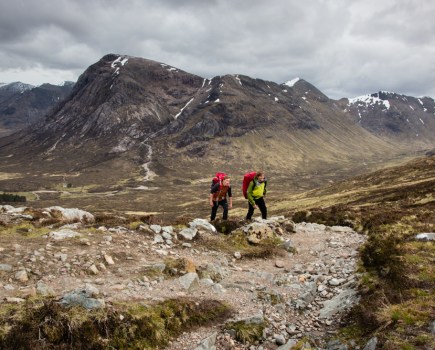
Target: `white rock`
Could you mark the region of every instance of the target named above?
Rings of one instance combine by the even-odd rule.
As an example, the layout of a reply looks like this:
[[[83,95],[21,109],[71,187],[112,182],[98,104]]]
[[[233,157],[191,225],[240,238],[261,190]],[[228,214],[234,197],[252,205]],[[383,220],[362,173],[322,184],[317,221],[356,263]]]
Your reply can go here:
[[[62,240],[68,238],[80,237],[83,236],[79,233],[75,231],[68,229],[64,229],[60,230],[54,231],[49,232],[48,236],[56,240]]]
[[[159,234],[161,232],[162,228],[160,225],[152,225],[151,224],[150,229],[153,231],[157,234]]]
[[[21,282],[27,282],[29,279],[26,270],[19,270],[15,275],[15,279]]]
[[[104,256],[105,262],[109,265],[113,265],[115,264],[112,257],[109,255],[105,254]]]
[[[54,206],[50,207],[44,209],[51,213],[57,211],[61,213],[63,219],[70,221],[73,221],[78,220],[83,222],[84,221],[91,223],[95,222],[95,218],[91,213],[81,210],[77,208],[65,208],[58,206]]]

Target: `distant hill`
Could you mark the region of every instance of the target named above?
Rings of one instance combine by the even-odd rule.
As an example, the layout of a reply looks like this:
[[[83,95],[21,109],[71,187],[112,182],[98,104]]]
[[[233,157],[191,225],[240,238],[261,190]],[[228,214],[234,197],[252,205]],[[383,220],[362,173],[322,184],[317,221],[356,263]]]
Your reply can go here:
[[[0,137],[11,134],[45,117],[53,107],[67,96],[71,91],[74,83],[70,82],[66,82],[62,86],[48,84],[44,84],[36,87],[32,85],[17,82],[8,84],[0,84]]]

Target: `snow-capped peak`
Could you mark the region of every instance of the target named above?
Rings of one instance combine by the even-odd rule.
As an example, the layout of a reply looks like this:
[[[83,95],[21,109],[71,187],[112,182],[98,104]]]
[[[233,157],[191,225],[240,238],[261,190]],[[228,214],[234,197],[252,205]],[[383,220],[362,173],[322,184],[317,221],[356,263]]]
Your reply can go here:
[[[363,103],[367,105],[372,105],[379,104],[384,105],[388,110],[390,107],[390,103],[388,100],[384,100],[380,98],[379,99],[379,94],[373,94],[369,95],[364,95],[349,99],[349,105],[354,104]]]
[[[11,83],[1,83],[0,86],[1,89],[9,89],[13,91],[21,92],[22,93],[28,90],[30,90],[34,88],[35,86],[28,84],[27,84],[20,82],[13,82]]]
[[[297,77],[293,79],[288,81],[283,84],[284,85],[291,87],[293,87],[300,79],[301,78]]]

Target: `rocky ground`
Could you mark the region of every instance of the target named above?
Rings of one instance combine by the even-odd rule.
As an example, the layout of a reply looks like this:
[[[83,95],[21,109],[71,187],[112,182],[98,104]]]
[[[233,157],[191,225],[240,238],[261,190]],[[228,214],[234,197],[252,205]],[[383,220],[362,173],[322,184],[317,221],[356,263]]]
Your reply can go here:
[[[44,216],[60,215],[69,220],[74,215],[76,223],[55,227],[47,226],[43,232],[30,232],[25,223],[33,217],[24,209],[0,206],[0,221],[7,227],[13,222],[21,226],[20,231],[13,233],[3,229],[0,235],[0,298],[5,302],[22,302],[27,297],[35,295],[55,295],[64,303],[80,303],[87,308],[100,307],[115,301],[160,301],[168,298],[185,296],[203,299],[216,299],[228,303],[235,311],[234,319],[250,323],[266,321],[267,326],[263,332],[264,341],[256,344],[242,344],[235,340],[234,332],[221,325],[206,327],[184,334],[171,342],[167,349],[289,349],[302,339],[308,339],[318,349],[342,349],[339,342],[332,340],[342,316],[359,299],[356,292],[357,278],[358,248],[366,238],[347,227],[317,225],[305,223],[295,224],[283,217],[275,217],[265,221],[258,219],[240,228],[253,243],[264,235],[275,234],[282,242],[285,254],[266,258],[248,259],[240,252],[217,251],[205,244],[207,237],[215,238],[219,235],[206,220],[197,219],[184,226],[137,225],[89,227],[93,214],[61,208],[46,208]]]

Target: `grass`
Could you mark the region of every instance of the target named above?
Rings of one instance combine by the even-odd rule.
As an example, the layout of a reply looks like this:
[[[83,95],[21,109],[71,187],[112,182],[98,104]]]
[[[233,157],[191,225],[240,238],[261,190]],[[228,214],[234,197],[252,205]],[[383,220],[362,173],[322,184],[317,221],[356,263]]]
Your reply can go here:
[[[242,320],[243,321],[232,322],[228,322],[224,328],[228,330],[233,330],[235,333],[235,339],[245,344],[248,343],[253,343],[260,340],[263,335],[263,331],[266,327],[266,322],[256,323],[248,323]]]
[[[204,237],[199,238],[198,243],[207,246],[208,249],[226,253],[232,255],[236,252],[240,252],[242,258],[253,259],[268,258],[278,256],[284,256],[286,252],[281,246],[283,242],[277,237],[265,239],[257,245],[253,245],[249,243],[243,231],[239,230],[236,230],[227,235],[220,235]]]
[[[171,339],[182,333],[201,326],[222,321],[230,316],[232,312],[228,306],[218,301],[212,300],[171,299],[155,304],[141,304],[137,303],[115,304],[107,308],[89,311],[79,306],[64,308],[53,298],[33,298],[20,305],[0,304],[0,348],[5,349],[104,349],[110,348],[125,349],[155,349],[165,347]]]
[[[416,242],[413,237],[419,232],[435,232],[435,203],[432,199],[435,186],[435,157],[421,159],[390,169],[380,171],[304,194],[299,195],[302,205],[298,208],[283,213],[291,215],[296,222],[305,221],[321,223],[328,225],[347,225],[368,236],[366,243],[361,247],[360,284],[361,302],[351,312],[346,326],[342,332],[343,339],[352,339],[362,344],[372,337],[377,336],[379,341],[378,346],[384,349],[424,349],[435,348],[434,336],[428,333],[429,323],[434,320],[435,310],[435,244],[431,242]]]

